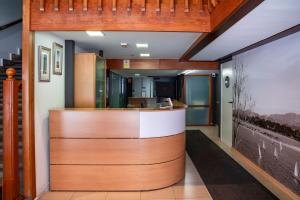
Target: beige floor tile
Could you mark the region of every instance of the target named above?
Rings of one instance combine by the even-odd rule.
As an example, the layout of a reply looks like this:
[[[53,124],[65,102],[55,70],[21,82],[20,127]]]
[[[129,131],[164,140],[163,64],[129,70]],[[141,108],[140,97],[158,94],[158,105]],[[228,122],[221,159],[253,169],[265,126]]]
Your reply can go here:
[[[149,191],[141,192],[141,200],[173,200],[175,199],[173,187],[169,187],[159,190]]]
[[[199,198],[209,198],[211,197],[205,186],[201,185],[182,185],[184,186],[178,185],[180,186],[174,186],[174,190],[175,198],[178,199]]]
[[[72,196],[71,200],[106,200],[107,193],[105,192],[74,192],[73,196]]]
[[[139,192],[108,192],[106,200],[140,200],[141,193]]]
[[[70,200],[73,194],[73,192],[47,192],[43,194],[41,198],[38,199],[40,200]]]

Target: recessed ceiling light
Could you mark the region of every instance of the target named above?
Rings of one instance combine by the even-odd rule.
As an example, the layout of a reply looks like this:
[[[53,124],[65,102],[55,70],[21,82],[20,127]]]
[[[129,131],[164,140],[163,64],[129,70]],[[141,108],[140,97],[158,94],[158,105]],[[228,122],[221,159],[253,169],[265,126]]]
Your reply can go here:
[[[141,53],[140,56],[143,57],[150,57],[150,53]]]
[[[105,35],[100,31],[86,31],[87,34],[92,37],[102,37]]]
[[[122,42],[120,43],[121,47],[125,48],[129,46],[128,45],[126,42]]]
[[[136,76],[140,76],[141,75],[137,73],[133,74]]]
[[[136,46],[138,48],[147,48],[150,46],[146,43],[137,43]]]

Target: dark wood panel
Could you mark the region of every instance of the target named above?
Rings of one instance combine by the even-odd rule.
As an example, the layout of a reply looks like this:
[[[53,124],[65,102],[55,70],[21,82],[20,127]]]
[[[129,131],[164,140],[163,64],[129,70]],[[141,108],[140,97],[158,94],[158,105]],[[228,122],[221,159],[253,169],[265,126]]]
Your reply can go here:
[[[201,14],[199,13],[198,4],[190,4],[191,8],[188,14],[185,11],[185,0],[178,0],[173,6],[177,8],[172,13],[170,10],[170,1],[160,1],[160,11],[158,16],[156,11],[157,7],[156,1],[148,1],[132,0],[130,13],[128,13],[128,1],[101,0],[102,9],[99,10],[99,0],[88,0],[86,5],[83,3],[87,1],[75,1],[72,8],[72,1],[66,1],[60,0],[59,5],[59,11],[53,11],[53,1],[45,1],[43,6],[45,11],[40,12],[40,0],[32,0],[31,17],[31,30],[98,30],[151,31],[172,31],[195,32],[210,32],[210,18],[207,12]],[[116,1],[116,5],[112,3]]]
[[[54,190],[58,191],[60,190],[71,191],[134,191],[143,190],[150,190],[162,188],[172,185],[180,181],[184,177],[185,169],[185,155],[175,160],[168,162],[150,165],[50,165],[50,188],[53,192]]]
[[[209,70],[218,70],[219,66],[218,62],[195,61],[193,61],[181,62],[175,59],[162,59],[158,60],[152,59],[153,60],[139,59],[133,59],[131,60],[130,61],[130,69],[159,69],[170,70],[174,69],[183,70],[188,69]],[[123,60],[121,59],[108,59],[107,62],[107,67],[110,69],[123,69]]]
[[[75,110],[51,110],[49,117],[49,123],[50,137],[53,138],[139,138],[139,111],[133,110],[100,110],[82,109],[78,110],[74,109]]]

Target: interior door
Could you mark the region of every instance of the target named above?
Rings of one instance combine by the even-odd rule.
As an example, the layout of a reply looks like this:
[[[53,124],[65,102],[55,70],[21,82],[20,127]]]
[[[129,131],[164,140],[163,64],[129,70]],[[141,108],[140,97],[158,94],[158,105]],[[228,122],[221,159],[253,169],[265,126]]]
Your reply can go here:
[[[185,76],[185,88],[186,86],[185,95],[185,102],[188,106],[186,113],[186,121],[187,125],[193,126],[204,125],[208,125],[212,123],[211,118],[211,111],[212,107],[211,100],[212,83],[211,85],[212,80],[210,75],[189,75]]]
[[[233,98],[233,69],[232,65],[233,65],[232,61],[228,61],[230,62],[223,63],[221,66],[221,141],[230,146],[232,146],[233,142],[233,127],[232,129],[233,123],[232,119],[233,117],[233,110],[232,106]]]

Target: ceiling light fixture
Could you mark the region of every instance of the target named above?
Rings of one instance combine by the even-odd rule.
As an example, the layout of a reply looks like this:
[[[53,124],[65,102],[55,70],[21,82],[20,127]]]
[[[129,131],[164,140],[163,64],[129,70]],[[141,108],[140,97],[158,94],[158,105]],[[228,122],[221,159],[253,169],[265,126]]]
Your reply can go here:
[[[92,37],[102,37],[105,35],[100,31],[86,31],[87,34]]]
[[[124,42],[122,42],[120,43],[121,47],[126,48],[128,47],[128,43]]]
[[[133,74],[136,76],[140,76],[141,75],[137,73]]]
[[[146,43],[136,43],[136,47],[139,48],[147,48],[150,46]]]
[[[140,57],[150,57],[150,53],[142,53],[141,52]]]

